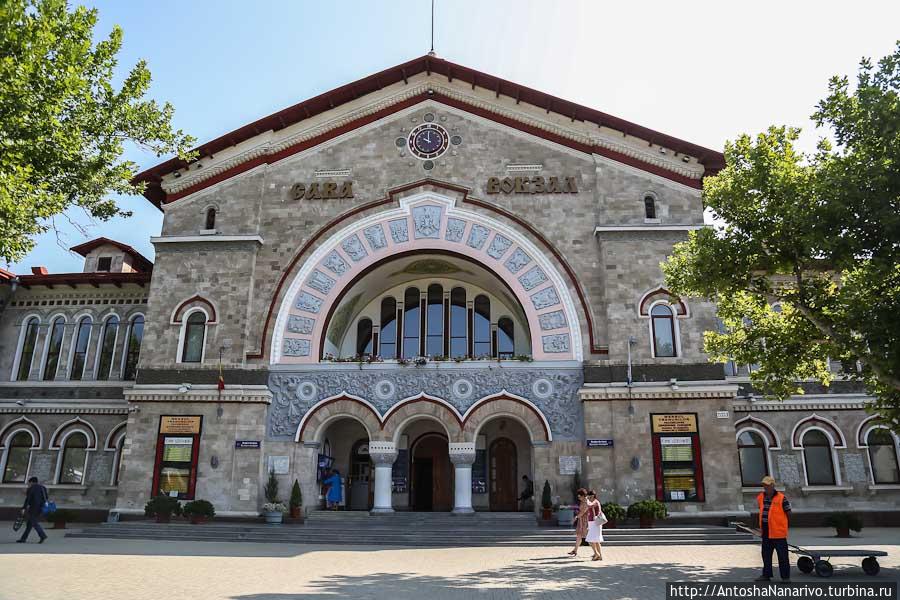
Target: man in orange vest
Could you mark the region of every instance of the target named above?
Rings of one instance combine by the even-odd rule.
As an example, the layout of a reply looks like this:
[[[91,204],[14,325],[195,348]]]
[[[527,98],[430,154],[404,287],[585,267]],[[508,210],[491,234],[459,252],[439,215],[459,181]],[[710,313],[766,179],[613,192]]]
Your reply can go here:
[[[759,526],[762,536],[762,548],[763,570],[762,575],[755,580],[765,582],[770,581],[773,575],[772,557],[773,551],[777,551],[780,576],[783,582],[790,582],[790,566],[787,539],[791,506],[784,494],[775,490],[775,481],[773,477],[767,475],[762,480],[764,491],[759,494],[757,498],[759,513]]]

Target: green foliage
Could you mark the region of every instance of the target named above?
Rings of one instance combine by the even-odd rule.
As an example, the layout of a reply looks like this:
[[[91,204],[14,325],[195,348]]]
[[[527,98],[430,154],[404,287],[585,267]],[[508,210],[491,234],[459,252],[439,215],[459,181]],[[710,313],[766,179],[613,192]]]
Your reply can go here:
[[[295,479],[295,481],[292,486],[291,495],[289,503],[291,508],[296,508],[302,506],[302,495],[300,486],[298,480]]]
[[[631,518],[638,518],[642,517],[654,519],[662,519],[667,517],[667,510],[665,504],[656,500],[643,500],[634,503],[629,506],[627,510],[627,516]],[[605,506],[603,511],[606,512]]]
[[[145,516],[150,517],[158,516],[163,517],[170,517],[174,515],[178,516],[182,514],[182,506],[176,498],[164,495],[158,495],[147,502],[145,506]]]
[[[269,473],[269,477],[264,489],[264,495],[269,503],[275,503],[279,502],[279,485],[274,472],[273,468]]]
[[[172,127],[173,106],[145,98],[152,78],[145,62],[140,60],[127,74],[118,89],[112,83],[123,34],[119,27],[114,27],[108,38],[93,43],[98,11],[80,7],[69,13],[66,0],[7,0],[0,11],[0,175],[0,257],[12,263],[33,248],[33,236],[51,228],[54,217],[75,206],[83,208],[90,216],[102,220],[129,215],[107,197],[110,193],[136,194],[143,188],[130,182],[136,172],[136,165],[121,158],[127,142],[159,154],[178,152],[185,158],[193,138]]]
[[[543,509],[551,509],[553,505],[551,493],[551,488],[548,480],[545,481],[542,491],[541,504]]]
[[[215,515],[215,510],[212,503],[203,499],[199,499],[185,503],[182,509],[182,514],[186,517],[204,517],[211,520]]]
[[[828,386],[833,376],[826,365],[829,358],[841,361],[847,377],[863,381],[876,400],[872,407],[893,430],[900,431],[900,93],[900,46],[875,67],[866,59],[861,63],[856,86],[852,91],[846,77],[831,79],[828,96],[818,104],[812,119],[831,134],[837,146],[822,138],[815,153],[808,156],[794,149],[799,130],[774,126],[754,139],[745,134],[725,146],[726,168],[704,182],[703,201],[713,212],[718,225],[691,233],[687,241],[676,245],[673,256],[662,265],[668,289],[679,295],[708,298],[717,304],[721,330],[705,333],[705,349],[713,361],[760,365],[751,374],[752,383],[764,393],[780,400],[802,392],[796,381],[815,378]]]
[[[849,529],[859,533],[862,529],[862,521],[858,514],[847,512],[835,512],[827,515],[824,524],[827,527],[833,527],[836,529]]]
[[[612,502],[602,504],[602,509],[607,518],[611,521],[620,521],[627,517],[626,509],[617,503]]]

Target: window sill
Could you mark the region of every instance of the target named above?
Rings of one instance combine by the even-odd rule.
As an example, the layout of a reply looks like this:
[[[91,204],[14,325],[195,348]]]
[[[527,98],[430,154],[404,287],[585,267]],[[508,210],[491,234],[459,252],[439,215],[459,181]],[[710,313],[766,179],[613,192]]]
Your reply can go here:
[[[119,486],[115,485],[103,485],[105,486],[101,486],[97,487],[102,491],[117,491]]]
[[[748,494],[753,493],[757,494],[763,491],[763,487],[761,486],[745,486],[741,488],[742,493]],[[783,492],[785,491],[785,487],[783,486],[776,485],[776,491]]]
[[[75,484],[47,484],[46,487],[52,490],[63,490],[80,491],[85,492],[89,487],[85,485]]]
[[[848,496],[853,490],[853,486],[839,485],[834,485],[832,486],[801,486],[801,493],[805,496],[811,493],[830,492],[841,492]]]
[[[206,229],[200,230],[199,234],[202,235],[214,235],[218,233],[218,230],[214,228],[215,229]]]
[[[658,218],[650,219],[652,218],[645,218],[643,223],[652,224],[660,224],[661,220]]]
[[[12,483],[9,482],[0,484],[0,489],[26,489],[29,485],[26,483]]]
[[[878,491],[883,491],[900,490],[900,484],[876,484],[872,485],[870,484],[867,488],[870,492],[875,493]]]

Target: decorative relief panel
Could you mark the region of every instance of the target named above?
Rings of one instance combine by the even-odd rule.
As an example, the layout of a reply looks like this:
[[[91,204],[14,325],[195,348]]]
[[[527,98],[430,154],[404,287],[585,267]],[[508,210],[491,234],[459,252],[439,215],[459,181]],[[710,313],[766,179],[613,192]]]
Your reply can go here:
[[[294,315],[290,315],[288,319],[287,330],[293,333],[311,334],[315,324],[315,319]]]
[[[489,235],[490,231],[489,229],[481,225],[476,224],[471,227],[467,245],[473,248],[480,250],[484,245]]]
[[[869,480],[864,463],[863,454],[856,452],[843,452],[844,469],[843,473],[845,482],[850,484],[855,483],[867,483]]]
[[[566,320],[563,312],[559,310],[539,315],[539,322],[542,330],[550,330],[563,328],[567,326]]]
[[[386,238],[382,226],[379,224],[366,228],[364,231],[364,235],[372,248],[375,249],[381,249],[387,246]]]
[[[802,481],[797,457],[793,454],[784,453],[780,453],[775,456],[778,471],[775,475],[775,478],[786,485],[800,485]]]
[[[569,334],[556,334],[554,335],[542,336],[543,351],[550,353],[557,353],[568,352],[570,348],[569,339]]]
[[[344,240],[341,245],[343,249],[352,260],[356,262],[365,258],[368,254],[365,248],[356,234],[353,235]]]
[[[349,269],[349,265],[336,251],[332,251],[325,260],[323,264],[326,268],[338,276],[342,275]]]
[[[517,248],[506,262],[505,265],[508,270],[513,273],[516,273],[529,263],[532,261],[531,257],[520,248]]]
[[[495,259],[499,260],[512,244],[511,240],[499,234],[496,234],[493,239],[487,251],[488,255]]]
[[[389,222],[389,227],[392,239],[394,243],[401,243],[409,241],[408,228],[408,221],[404,218],[399,220],[394,220]]]
[[[518,278],[523,287],[527,292],[549,280],[544,271],[536,265]]]
[[[310,340],[303,339],[288,338],[284,340],[284,347],[283,351],[285,355],[292,356],[308,356],[310,352]]]
[[[323,300],[306,292],[301,292],[298,296],[296,304],[296,308],[313,313],[318,313],[321,307]]]
[[[320,271],[315,269],[307,282],[308,286],[326,295],[333,287],[335,283],[335,280],[329,277]]]
[[[438,238],[440,229],[441,219],[441,209],[437,206],[427,206],[414,207],[412,211],[415,229],[415,238],[419,239],[424,238]]]
[[[559,304],[559,299],[554,287],[548,287],[532,295],[531,299],[536,310],[540,310],[552,306]]]
[[[466,221],[454,218],[448,218],[445,236],[445,240],[453,242],[460,242],[463,237],[466,225]]]

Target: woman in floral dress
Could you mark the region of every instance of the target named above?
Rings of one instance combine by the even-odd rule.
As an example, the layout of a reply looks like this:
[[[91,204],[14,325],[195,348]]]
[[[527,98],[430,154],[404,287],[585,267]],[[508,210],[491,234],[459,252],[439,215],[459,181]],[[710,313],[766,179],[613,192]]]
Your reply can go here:
[[[574,549],[567,554],[573,556],[577,556],[580,547],[583,539],[587,536],[588,530],[589,514],[590,506],[587,502],[586,498],[587,492],[584,488],[579,488],[576,493],[576,497],[579,504],[575,518],[575,527],[576,543]]]

